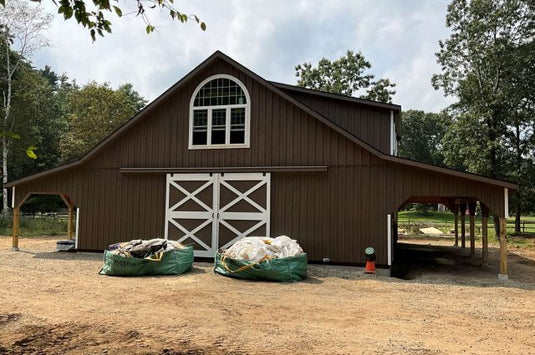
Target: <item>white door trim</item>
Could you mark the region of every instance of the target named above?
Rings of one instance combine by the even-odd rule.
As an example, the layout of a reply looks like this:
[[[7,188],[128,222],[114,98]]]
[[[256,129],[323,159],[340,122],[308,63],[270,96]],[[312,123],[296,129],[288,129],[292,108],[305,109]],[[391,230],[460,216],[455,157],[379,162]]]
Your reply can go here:
[[[214,245],[214,237],[217,241],[217,234],[214,236],[215,214],[214,208],[201,201],[196,195],[211,187],[213,191],[214,202],[217,194],[215,174],[167,174],[166,185],[166,209],[165,232],[165,239],[169,239],[169,224],[171,224],[180,230],[184,235],[177,241],[182,242],[189,238],[196,242],[203,250],[196,250],[194,255],[202,257],[213,257],[215,254]],[[198,238],[195,234],[210,224],[212,222],[212,236],[210,245]],[[190,200],[194,202],[204,209],[204,211],[177,211],[175,210]],[[205,220],[193,229],[189,230],[179,223],[176,219],[194,219]],[[201,186],[190,192],[180,185],[180,181],[205,181]],[[169,206],[170,202],[170,193],[172,187],[186,196],[172,206]],[[213,201],[212,205],[215,205]]]
[[[221,248],[227,248],[236,241],[244,237],[248,236],[263,225],[265,225],[266,235],[269,236],[270,213],[269,203],[270,197],[270,173],[226,173],[219,176],[219,186],[223,186],[236,195],[235,198],[224,206],[219,206],[219,210],[217,214],[218,224],[222,224],[236,235],[232,240],[221,246]],[[266,186],[266,208],[261,206],[248,196],[264,186]],[[226,212],[233,206],[241,201],[245,201],[259,211],[253,212]],[[231,220],[238,220],[259,221],[242,233],[231,225]],[[232,181],[259,181],[252,187],[242,193],[231,184]]]

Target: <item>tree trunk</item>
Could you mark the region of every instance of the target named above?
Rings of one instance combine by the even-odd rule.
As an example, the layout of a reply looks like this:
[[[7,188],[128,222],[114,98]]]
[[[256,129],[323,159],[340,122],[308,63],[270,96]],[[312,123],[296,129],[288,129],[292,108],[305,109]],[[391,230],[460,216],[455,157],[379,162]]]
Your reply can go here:
[[[516,160],[515,164],[516,174],[515,174],[519,180],[522,173],[522,154],[520,140],[521,140],[520,133],[520,125],[518,121],[515,124],[515,138]],[[516,195],[515,204],[516,209],[515,214],[515,233],[517,234],[521,233],[521,228],[520,223],[521,219],[522,191],[518,191]]]
[[[7,166],[8,168],[7,159],[8,155],[7,138],[6,136],[2,136],[2,171],[3,177],[2,175],[3,189],[3,197],[2,195],[3,203],[2,216],[5,217],[9,216],[8,195],[8,191],[5,185],[8,181],[8,173]]]
[[[493,178],[497,178],[499,175],[497,169],[497,153],[496,149],[497,133],[497,112],[494,111],[491,115],[489,125],[489,142],[490,146],[489,155],[489,177]],[[495,234],[498,238],[500,230],[499,215],[493,215],[493,219]]]
[[[6,50],[6,66],[7,76],[6,80],[7,88],[7,96],[4,91],[4,98],[3,103],[4,109],[3,128],[4,134],[2,137],[2,174],[3,190],[2,200],[3,200],[1,216],[5,218],[9,217],[8,196],[7,189],[5,185],[8,181],[8,163],[9,137],[5,133],[12,130],[13,124],[9,126],[9,118],[11,105],[12,85],[12,79],[13,73],[16,68],[16,65],[13,69],[11,68],[10,53],[11,49],[6,32],[3,39]]]

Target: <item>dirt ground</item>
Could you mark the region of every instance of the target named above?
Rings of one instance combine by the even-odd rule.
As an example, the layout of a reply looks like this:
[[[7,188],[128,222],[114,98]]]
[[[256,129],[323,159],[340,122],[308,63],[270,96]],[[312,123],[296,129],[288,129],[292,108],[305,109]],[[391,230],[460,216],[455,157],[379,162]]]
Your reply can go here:
[[[489,267],[474,266],[471,262],[417,267],[409,272],[406,280],[363,275],[360,268],[309,264],[309,279],[296,283],[273,283],[240,281],[213,274],[211,264],[195,263],[192,272],[179,276],[122,278],[97,275],[103,261],[100,254],[54,253],[56,237],[21,238],[19,252],[10,251],[10,237],[0,237],[0,354],[131,354],[279,354],[359,354],[451,354],[455,353],[482,354],[496,353],[535,354],[535,248],[514,249],[509,252],[510,281],[497,281],[497,250],[491,247]],[[424,246],[430,242],[418,240]],[[438,241],[445,245],[452,242]]]

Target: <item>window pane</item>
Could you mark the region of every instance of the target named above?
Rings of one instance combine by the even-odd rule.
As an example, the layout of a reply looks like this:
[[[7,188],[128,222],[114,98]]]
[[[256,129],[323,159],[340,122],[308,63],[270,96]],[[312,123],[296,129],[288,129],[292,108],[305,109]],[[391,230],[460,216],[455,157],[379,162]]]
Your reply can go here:
[[[193,113],[193,126],[195,131],[195,128],[200,128],[204,127],[206,130],[207,124],[207,115],[208,111],[206,110],[194,110]]]
[[[207,145],[207,124],[208,110],[193,110],[193,134],[192,145]]]
[[[198,92],[194,100],[194,107],[207,106],[246,104],[245,94],[239,85],[235,82],[229,79],[223,78],[219,78],[211,81],[204,85]]]
[[[245,143],[245,108],[232,108],[231,111],[231,125],[230,140],[230,144],[241,144]]]
[[[246,125],[245,124],[245,108],[235,108],[231,109],[231,127],[242,126]]]
[[[230,144],[244,144],[245,142],[245,131],[231,131],[230,136]]]
[[[192,146],[193,145],[206,145],[207,143],[207,132],[205,131],[203,132],[193,132]]]
[[[212,121],[211,144],[225,144],[226,120],[226,109],[213,109],[212,112]]]

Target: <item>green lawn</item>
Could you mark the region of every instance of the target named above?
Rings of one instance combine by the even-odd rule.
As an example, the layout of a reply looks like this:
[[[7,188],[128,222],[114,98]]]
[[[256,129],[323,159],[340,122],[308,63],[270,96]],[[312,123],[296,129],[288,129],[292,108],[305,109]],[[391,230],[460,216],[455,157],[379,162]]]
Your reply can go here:
[[[424,216],[415,211],[403,211],[398,213],[398,222],[399,228],[415,234],[419,232],[419,228],[428,227],[432,226],[446,233],[450,233],[454,228],[454,214],[446,212],[429,212],[429,216]],[[526,225],[525,231],[525,235],[514,236],[514,218],[508,218],[508,238],[510,243],[521,246],[529,244],[525,237],[532,238],[535,236],[535,224]],[[475,221],[475,225],[476,239],[479,239],[481,235],[481,216],[476,216]],[[494,231],[492,219],[489,219],[489,238],[490,242],[497,242]],[[525,222],[535,222],[535,216],[521,217]],[[467,232],[468,233],[469,220],[467,215],[466,220]]]
[[[45,235],[56,236],[65,236],[67,233],[67,218],[53,217],[31,218],[22,216],[20,220],[20,236],[41,236]],[[11,235],[12,231],[11,228],[12,222],[11,218],[4,220],[0,220],[0,235]]]
[[[434,223],[454,223],[454,214],[447,212],[442,212],[430,211],[428,216],[424,216],[415,211],[403,211],[398,213],[398,218],[400,222],[413,221],[415,222],[422,221]],[[520,219],[527,222],[535,222],[535,216],[527,216]],[[507,219],[508,223],[508,228],[514,229],[514,225],[510,224],[509,223],[513,223],[515,219],[513,217]],[[526,225],[526,229],[530,229],[535,233],[535,224],[531,225]],[[481,223],[481,216],[476,216],[476,223]],[[468,221],[468,215],[467,218]]]

